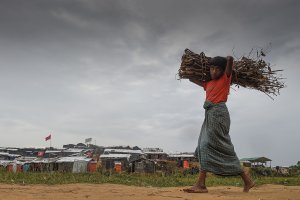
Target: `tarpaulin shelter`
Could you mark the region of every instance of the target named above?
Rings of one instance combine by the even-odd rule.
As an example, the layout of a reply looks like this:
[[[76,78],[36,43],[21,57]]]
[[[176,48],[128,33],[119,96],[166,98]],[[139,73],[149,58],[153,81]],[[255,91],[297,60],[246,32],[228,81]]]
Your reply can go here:
[[[13,154],[6,152],[0,152],[0,160],[15,160],[13,159],[17,158],[22,156],[18,154]]]
[[[81,157],[61,157],[55,162],[58,163],[58,170],[62,172],[68,172],[79,173],[83,173],[87,172],[88,167],[87,169],[88,163],[92,160],[91,158]]]
[[[31,161],[30,164],[30,169],[33,171],[46,172],[51,171],[55,171],[57,170],[57,166],[56,161],[58,158],[36,158],[36,159]]]
[[[22,167],[23,163],[16,161],[12,161],[14,162],[10,162],[7,166],[7,171],[10,172],[16,173],[17,172],[22,172]]]
[[[30,171],[31,167],[31,164],[29,163],[24,163],[23,166],[23,172],[27,172]]]
[[[3,171],[7,171],[8,169],[8,165],[13,161],[7,160],[0,160],[0,170]]]
[[[132,168],[133,168],[132,172],[143,173],[154,173],[155,171],[155,161],[148,159],[142,158],[140,159],[135,161],[130,164],[132,164]]]
[[[194,157],[194,153],[175,153],[171,154],[168,154],[168,160],[175,161],[177,162],[177,166],[182,168],[187,169],[190,167],[189,164],[191,162],[195,162],[196,160],[195,155]]]
[[[124,168],[125,170],[128,169],[129,164],[129,160],[131,156],[130,154],[102,154],[101,156],[100,154],[101,166],[102,164],[102,169],[107,170],[111,170],[115,169],[115,165],[116,163],[120,163],[122,171]],[[120,168],[119,166],[118,169]]]
[[[272,160],[268,158],[264,157],[252,157],[250,158],[244,158],[240,159],[240,162],[244,164],[245,163],[250,163],[251,167],[257,167],[261,166],[265,167],[267,166],[267,162],[271,162],[269,164],[269,167],[271,167],[271,163]]]
[[[147,159],[158,160],[166,160],[168,156],[168,154],[161,149],[159,148],[144,148],[143,151]]]

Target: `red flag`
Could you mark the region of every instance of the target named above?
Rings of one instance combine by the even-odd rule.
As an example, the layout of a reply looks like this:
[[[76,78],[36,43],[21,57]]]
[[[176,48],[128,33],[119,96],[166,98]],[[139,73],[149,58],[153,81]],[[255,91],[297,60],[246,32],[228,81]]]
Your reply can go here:
[[[38,157],[43,157],[44,155],[44,151],[38,151]]]
[[[45,138],[45,141],[52,139],[51,138],[51,134]]]

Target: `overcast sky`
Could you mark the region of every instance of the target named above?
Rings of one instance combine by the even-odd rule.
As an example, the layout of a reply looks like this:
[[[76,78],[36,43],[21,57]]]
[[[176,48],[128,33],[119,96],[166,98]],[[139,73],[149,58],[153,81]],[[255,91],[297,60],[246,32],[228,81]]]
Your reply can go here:
[[[9,147],[40,147],[49,146],[49,141],[45,143],[45,137],[52,133],[52,146],[61,148],[63,144],[84,142],[86,138],[93,137],[93,143],[103,146],[116,145],[126,145],[144,147],[159,147],[167,151],[194,151],[204,117],[203,103],[206,97],[203,89],[186,80],[176,81],[176,76],[184,49],[188,48],[198,53],[203,51],[209,56],[225,56],[234,54],[238,57],[249,52],[253,48],[267,47],[271,42],[271,50],[265,59],[272,64],[274,69],[284,69],[283,75],[288,87],[281,90],[281,95],[276,97],[274,101],[264,94],[254,90],[232,88],[227,105],[231,115],[231,137],[239,158],[246,157],[264,156],[272,159],[274,165],[291,165],[300,160],[299,107],[299,76],[300,30],[299,19],[300,1],[294,0],[237,1],[231,0],[221,1],[163,0],[118,0],[26,0],[0,0],[0,131],[1,137],[0,146]]]

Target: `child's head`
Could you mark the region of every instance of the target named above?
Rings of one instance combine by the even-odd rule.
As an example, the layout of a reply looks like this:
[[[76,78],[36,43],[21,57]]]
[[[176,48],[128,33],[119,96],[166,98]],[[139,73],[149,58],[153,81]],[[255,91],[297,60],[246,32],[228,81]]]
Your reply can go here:
[[[223,57],[218,56],[213,58],[212,58],[209,63],[210,65],[210,74],[212,79],[214,80],[218,79],[223,75],[226,68],[227,60],[227,59]]]

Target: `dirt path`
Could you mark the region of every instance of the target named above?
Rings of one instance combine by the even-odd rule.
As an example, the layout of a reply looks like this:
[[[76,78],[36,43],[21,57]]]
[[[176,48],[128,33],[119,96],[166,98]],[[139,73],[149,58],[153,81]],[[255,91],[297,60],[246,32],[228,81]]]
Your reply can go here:
[[[92,200],[113,200],[117,199],[128,200],[175,200],[173,199],[192,200],[200,199],[211,200],[215,199],[222,200],[235,200],[239,199],[248,200],[272,200],[276,199],[285,200],[300,200],[300,186],[265,185],[254,188],[250,193],[242,193],[242,188],[236,187],[228,187],[224,186],[218,187],[209,187],[209,193],[205,194],[189,194],[182,192],[183,187],[171,188],[164,188],[142,187],[129,186],[109,184],[78,184],[56,185],[46,186],[48,185],[18,185],[0,184],[0,200],[30,200],[28,199],[63,200],[85,199]]]

